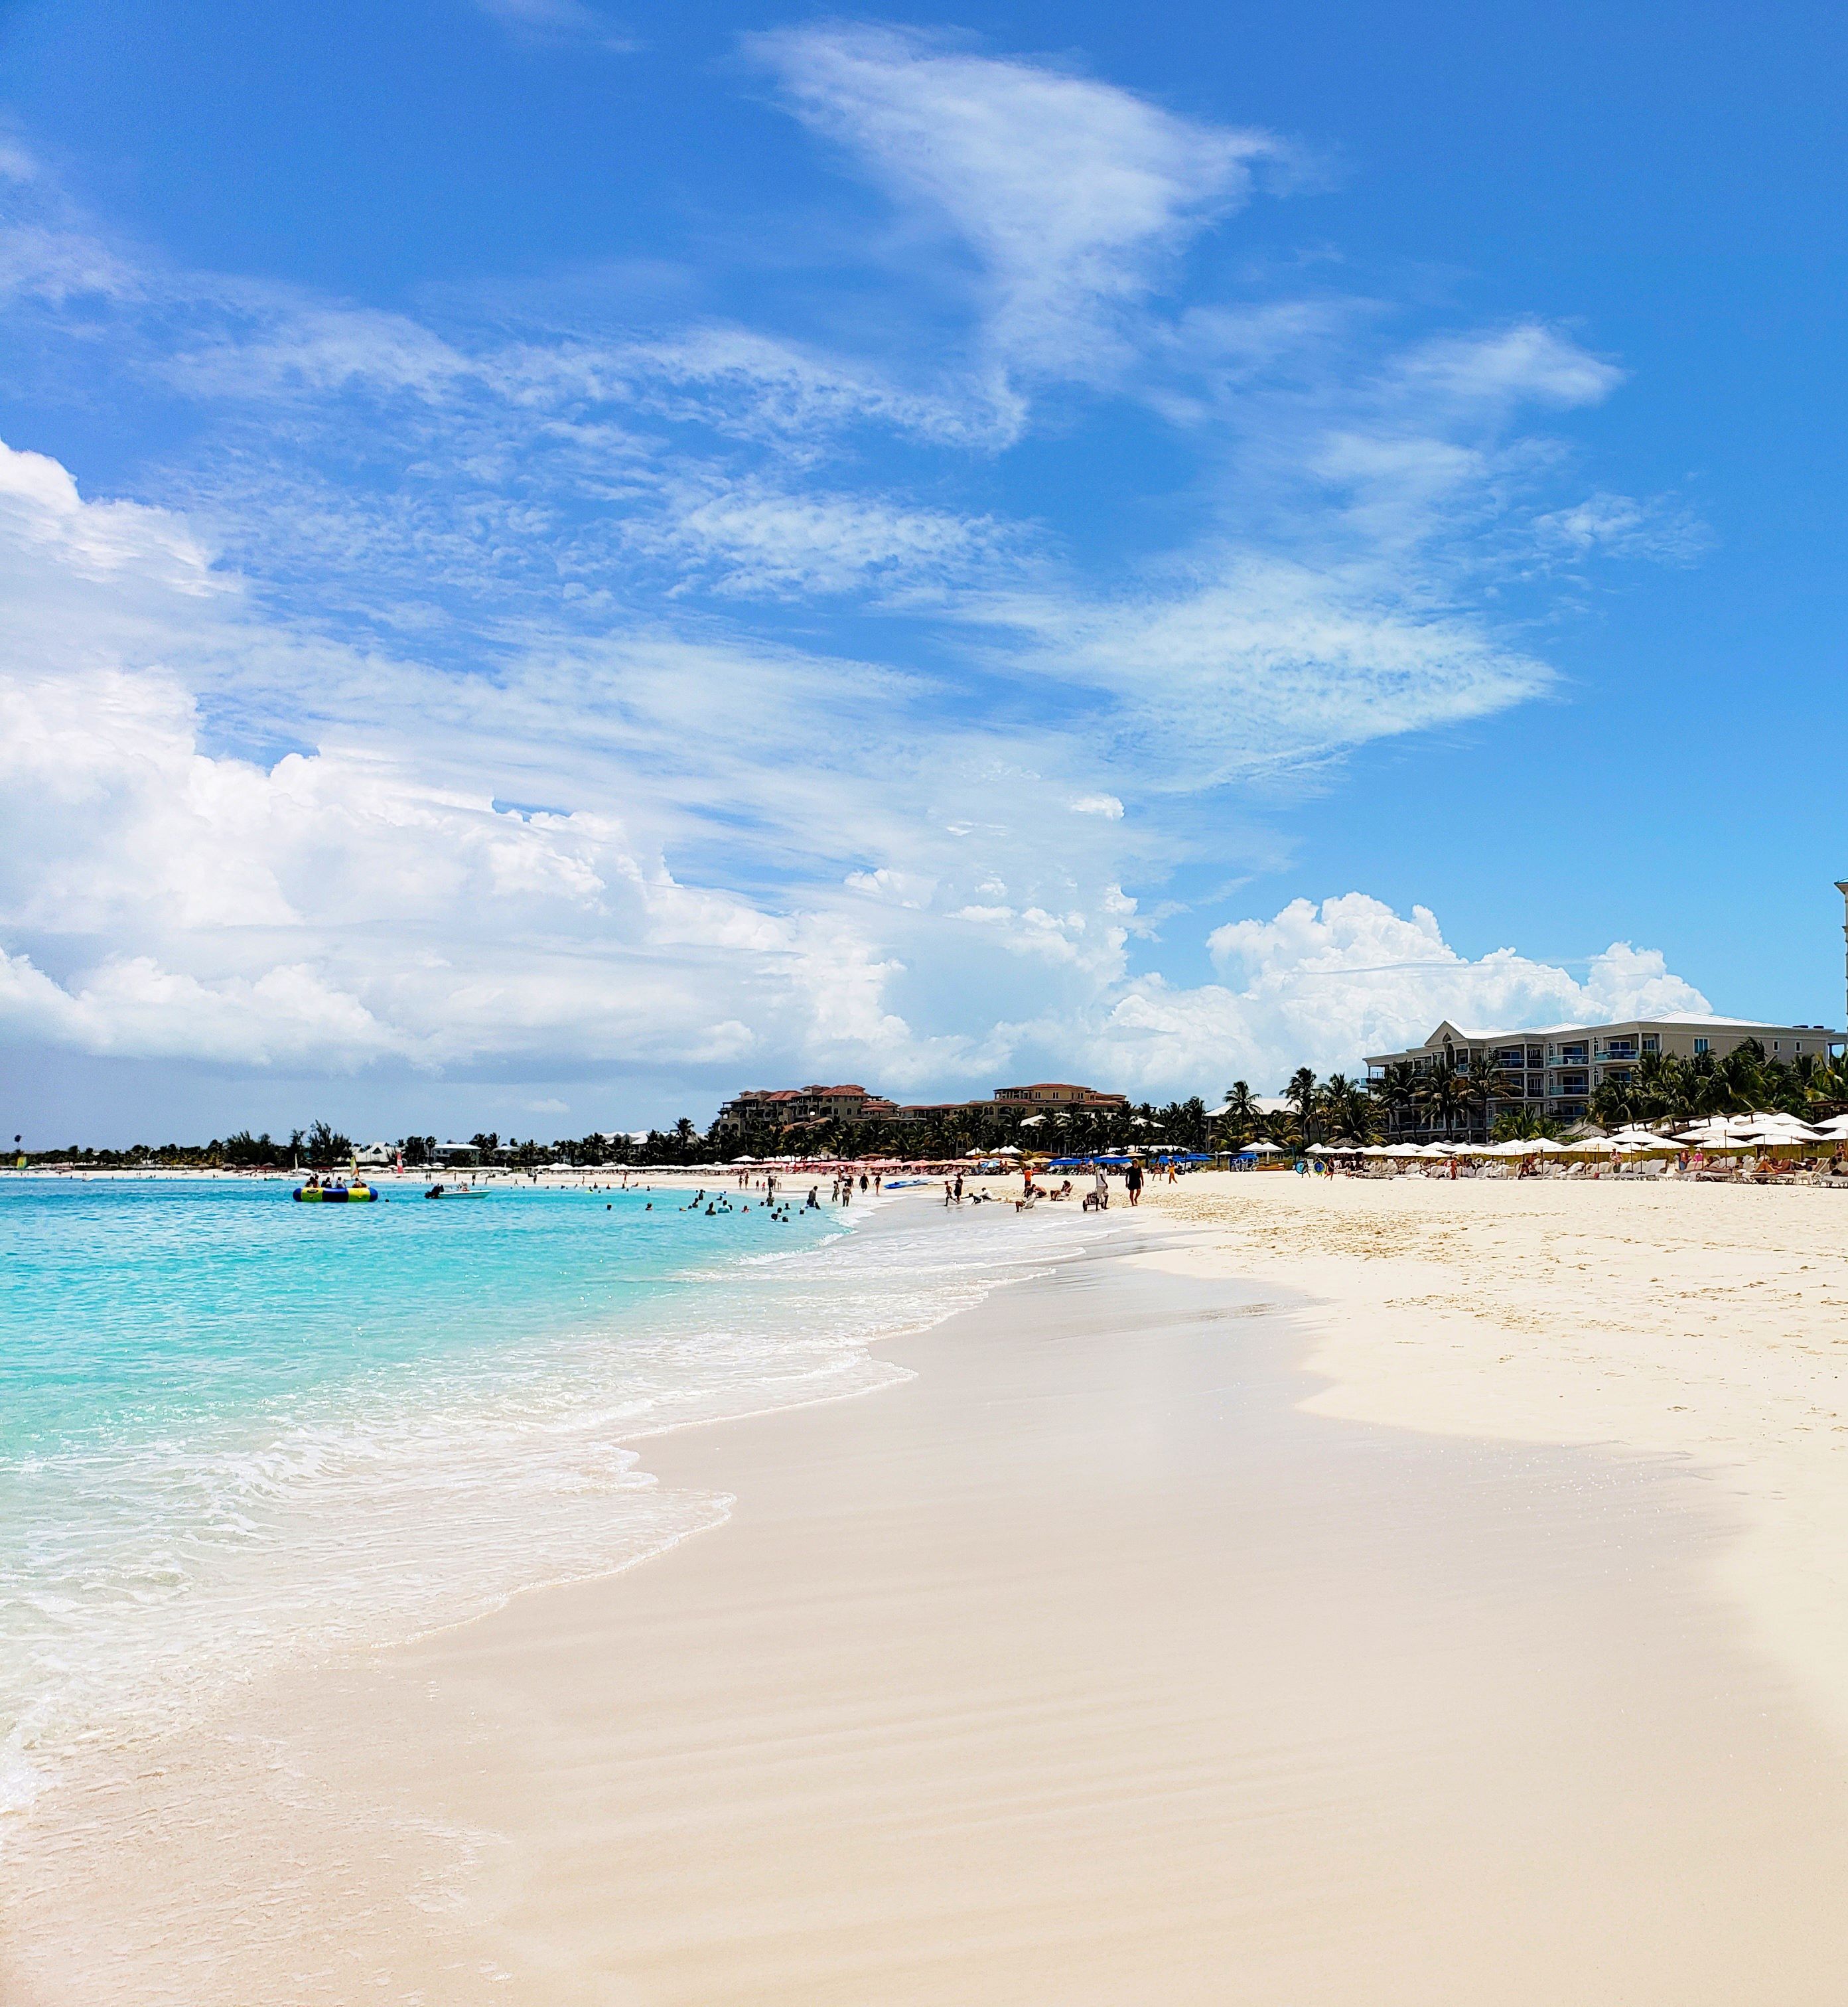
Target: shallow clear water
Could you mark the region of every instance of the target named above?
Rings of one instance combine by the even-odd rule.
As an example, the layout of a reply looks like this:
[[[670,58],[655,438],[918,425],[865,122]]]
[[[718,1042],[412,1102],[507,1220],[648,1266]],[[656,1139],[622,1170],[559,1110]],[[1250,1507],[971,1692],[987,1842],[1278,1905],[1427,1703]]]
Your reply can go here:
[[[950,1218],[926,1204],[771,1219],[755,1198],[725,1215],[682,1210],[688,1194],[504,1189],[431,1204],[408,1186],[371,1207],[298,1207],[280,1182],[0,1181],[0,1809],[23,1804],[68,1761],[160,1730],[283,1649],[399,1638],[487,1609],[520,1587],[619,1567],[722,1518],[726,1501],[659,1491],[622,1441],[662,1427],[866,1389],[899,1374],[865,1352],[867,1339],[946,1315],[1063,1239],[1054,1222],[986,1208]]]

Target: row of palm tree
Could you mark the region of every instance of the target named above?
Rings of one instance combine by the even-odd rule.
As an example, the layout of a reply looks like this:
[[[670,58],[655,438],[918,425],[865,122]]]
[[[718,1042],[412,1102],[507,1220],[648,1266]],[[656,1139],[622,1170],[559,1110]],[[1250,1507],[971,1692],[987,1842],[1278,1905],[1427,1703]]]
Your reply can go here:
[[[1301,1149],[1318,1142],[1367,1144],[1379,1134],[1378,1107],[1364,1085],[1338,1072],[1319,1082],[1311,1069],[1304,1066],[1293,1074],[1282,1098],[1289,1104],[1286,1111],[1262,1110],[1247,1081],[1236,1080],[1226,1091],[1225,1109],[1212,1122],[1208,1140],[1212,1148],[1236,1151],[1257,1140],[1273,1142],[1285,1148]]]
[[[1630,1122],[1688,1122],[1712,1116],[1776,1110],[1811,1119],[1848,1111],[1848,1053],[1833,1060],[1805,1054],[1789,1063],[1766,1056],[1762,1041],[1750,1038],[1726,1054],[1702,1053],[1686,1059],[1674,1055],[1645,1054],[1630,1068],[1626,1080],[1606,1079],[1593,1092],[1587,1106],[1589,1116],[1607,1129]]]
[[[1519,1083],[1499,1069],[1462,1067],[1448,1049],[1423,1067],[1405,1060],[1389,1065],[1371,1091],[1386,1113],[1388,1128],[1395,1135],[1416,1117],[1420,1127],[1441,1128],[1447,1138],[1454,1137],[1459,1126],[1467,1131],[1479,1115],[1494,1104],[1519,1099],[1522,1091]],[[1536,1112],[1508,1111],[1497,1118],[1496,1130],[1526,1138],[1551,1131]]]

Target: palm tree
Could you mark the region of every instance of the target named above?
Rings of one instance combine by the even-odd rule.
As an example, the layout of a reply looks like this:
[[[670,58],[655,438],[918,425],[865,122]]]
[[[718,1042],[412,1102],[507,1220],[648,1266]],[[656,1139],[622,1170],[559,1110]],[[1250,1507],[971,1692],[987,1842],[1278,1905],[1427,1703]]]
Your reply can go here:
[[[1764,1099],[1763,1069],[1765,1056],[1762,1042],[1749,1038],[1716,1061],[1714,1072],[1726,1113],[1751,1113]]]
[[[1530,1107],[1507,1111],[1496,1118],[1492,1136],[1496,1141],[1534,1141],[1557,1135],[1558,1126]]]
[[[1481,1098],[1480,1091],[1472,1081],[1469,1074],[1459,1069],[1448,1049],[1435,1059],[1420,1078],[1416,1099],[1433,1120],[1442,1119],[1446,1139],[1451,1138],[1457,1115],[1466,1116]]]
[[[1300,1067],[1293,1074],[1285,1089],[1285,1096],[1295,1113],[1304,1144],[1317,1141],[1316,1132],[1318,1099],[1316,1080],[1312,1069],[1306,1066]]]
[[[1363,1087],[1339,1073],[1330,1076],[1322,1088],[1319,1101],[1329,1138],[1364,1144],[1370,1141],[1374,1132],[1374,1107]]]
[[[1387,1109],[1390,1127],[1395,1134],[1405,1115],[1412,1108],[1417,1100],[1418,1071],[1413,1061],[1402,1060],[1391,1063],[1385,1068],[1379,1081],[1370,1085],[1370,1091]]]
[[[1819,1062],[1807,1078],[1807,1092],[1811,1106],[1819,1113],[1838,1113],[1848,1107],[1848,1050],[1842,1055]]]
[[[1218,1119],[1218,1126],[1222,1138],[1235,1148],[1241,1148],[1256,1135],[1261,1117],[1248,1083],[1241,1079],[1235,1081],[1226,1092],[1226,1110]]]

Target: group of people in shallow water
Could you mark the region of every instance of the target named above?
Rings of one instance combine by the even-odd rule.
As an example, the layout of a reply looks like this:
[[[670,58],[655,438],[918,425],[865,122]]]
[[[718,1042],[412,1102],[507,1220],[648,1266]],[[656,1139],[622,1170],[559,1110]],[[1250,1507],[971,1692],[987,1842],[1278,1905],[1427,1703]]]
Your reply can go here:
[[[755,1180],[748,1172],[739,1172],[735,1180],[735,1190],[739,1194],[758,1192],[763,1196],[754,1201],[746,1197],[742,1205],[734,1205],[732,1194],[700,1189],[679,1210],[713,1218],[752,1211],[753,1203],[774,1221],[783,1224],[793,1217],[794,1199],[782,1196],[783,1180],[774,1173]],[[834,1178],[829,1202],[844,1206],[852,1203],[856,1180],[852,1173],[838,1173]],[[857,1180],[859,1191],[878,1195],[883,1183],[881,1175],[862,1173]],[[799,1210],[822,1210],[819,1185],[811,1186]]]
[[[783,1195],[783,1180],[774,1172],[755,1177],[748,1169],[736,1172],[732,1193],[700,1188],[679,1210],[712,1218],[750,1212],[754,1205],[781,1224],[793,1218],[795,1211],[822,1210],[819,1183],[810,1186],[799,1209],[794,1198]],[[855,1194],[879,1195],[883,1185],[882,1173],[842,1170],[834,1173],[827,1203],[844,1207],[852,1204]],[[1056,1186],[1036,1183],[1031,1167],[1025,1173],[1023,1190],[1011,1201],[1017,1211],[1030,1209],[1039,1203],[1069,1201],[1077,1195],[1070,1176]],[[984,1190],[965,1193],[965,1173],[959,1170],[943,1180],[944,1206],[1000,1202],[1005,1195]],[[1109,1171],[1101,1163],[1095,1167],[1092,1188],[1082,1195],[1082,1208],[1088,1212],[1107,1210],[1111,1197]],[[1146,1180],[1143,1166],[1133,1158],[1121,1172],[1124,1195],[1132,1208],[1138,1205]]]

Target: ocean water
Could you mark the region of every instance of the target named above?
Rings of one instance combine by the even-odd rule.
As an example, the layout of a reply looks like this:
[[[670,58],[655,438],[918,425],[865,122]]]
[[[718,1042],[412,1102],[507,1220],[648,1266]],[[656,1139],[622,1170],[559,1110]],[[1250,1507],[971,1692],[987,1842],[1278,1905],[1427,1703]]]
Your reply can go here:
[[[869,1340],[936,1321],[1055,1256],[1074,1236],[1063,1219],[985,1207],[952,1213],[915,1197],[774,1222],[759,1203],[714,1219],[682,1209],[688,1194],[510,1189],[429,1204],[413,1186],[372,1207],[298,1207],[280,1182],[0,1180],[0,1811],[20,1808],[62,1773],[176,1726],[282,1653],[400,1638],[485,1611],[521,1588],[620,1568],[723,1518],[728,1500],[659,1490],[628,1443],[657,1429],[869,1390],[905,1374],[866,1351]]]

